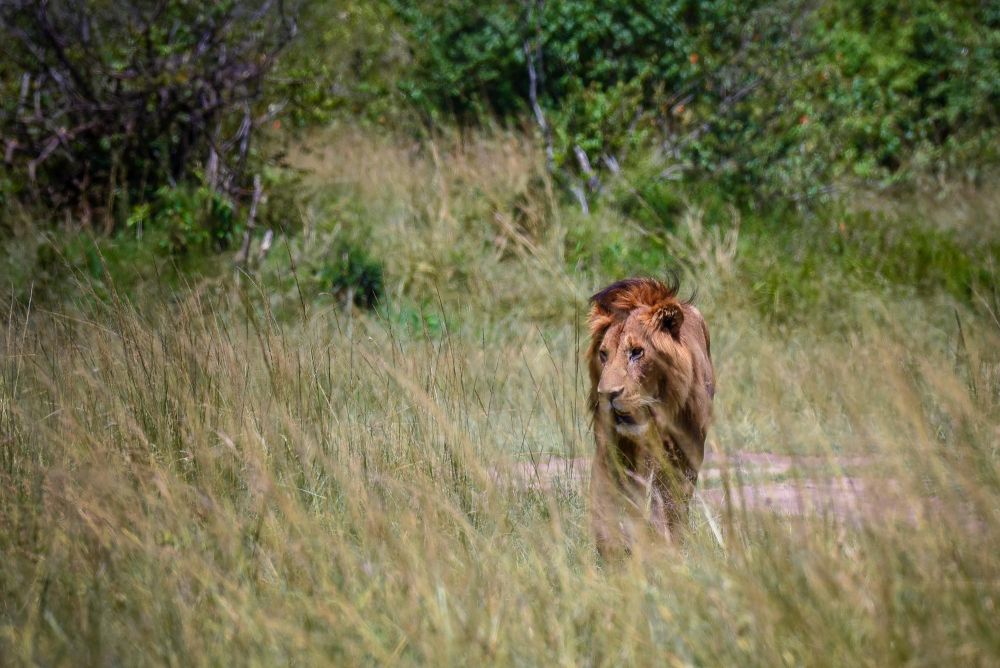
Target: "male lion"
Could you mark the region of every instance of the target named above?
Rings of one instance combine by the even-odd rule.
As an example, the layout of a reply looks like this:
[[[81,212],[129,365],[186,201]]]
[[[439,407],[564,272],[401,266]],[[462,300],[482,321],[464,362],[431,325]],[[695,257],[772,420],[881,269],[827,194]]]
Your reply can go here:
[[[594,295],[589,320],[591,341],[587,355],[591,382],[590,403],[593,410],[596,451],[592,467],[591,490],[592,520],[598,549],[604,557],[630,550],[641,533],[651,528],[658,536],[674,537],[683,522],[704,456],[704,444],[710,420],[715,383],[707,325],[696,307],[677,298],[677,280],[667,284],[649,278],[632,278],[614,283]]]

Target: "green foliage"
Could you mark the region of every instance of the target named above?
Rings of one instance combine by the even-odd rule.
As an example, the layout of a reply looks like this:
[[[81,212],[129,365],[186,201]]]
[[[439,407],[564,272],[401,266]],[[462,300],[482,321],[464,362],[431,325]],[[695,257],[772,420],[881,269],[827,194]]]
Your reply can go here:
[[[623,228],[605,229],[580,224],[572,227],[566,233],[566,261],[570,267],[594,271],[603,276],[628,276],[633,275],[664,276],[677,265],[677,259],[658,237],[644,237],[636,238]]]
[[[392,327],[404,335],[414,338],[426,337],[432,339],[439,339],[448,334],[449,325],[445,315],[435,310],[430,305],[419,305],[412,303],[404,302],[391,304],[384,310],[383,315],[393,323]]]
[[[959,302],[976,305],[976,294],[989,294],[1000,281],[1000,242],[995,240],[972,244],[960,244],[954,237],[911,214],[895,219],[869,211],[848,212],[835,210],[816,218],[797,222],[793,217],[770,219],[750,217],[744,225],[740,256],[740,271],[750,287],[750,298],[764,316],[776,322],[805,323],[819,318],[829,321],[849,317],[847,307],[859,294],[894,293],[909,295],[947,295]]]
[[[368,251],[362,246],[339,240],[331,249],[327,257],[314,271],[314,279],[318,284],[320,291],[328,292],[345,302],[373,310],[383,298],[384,290],[383,269],[381,263],[369,255]]]
[[[397,36],[397,22],[384,0],[354,0],[332,3],[321,0],[308,0],[304,4],[300,18],[301,33],[278,63],[274,75],[274,97],[288,101],[288,117],[298,128],[318,125],[346,115],[385,123],[389,117],[397,121],[405,115],[393,88],[407,58]]]
[[[164,186],[157,190],[152,201],[139,205],[132,210],[126,221],[126,227],[141,239],[144,229],[154,228],[160,232],[160,246],[171,255],[184,254],[193,251],[223,250],[231,246],[238,231],[238,227],[232,202],[213,189],[201,185],[175,188]]]
[[[602,197],[623,216],[653,230],[670,230],[691,203],[703,210],[709,226],[728,219],[733,202],[748,216],[770,217],[791,230],[808,229],[785,208],[809,209],[814,215],[853,180],[883,186],[953,172],[981,181],[1000,157],[1000,13],[993,3],[769,0],[643,0],[633,3],[578,0],[559,2],[356,0],[332,4],[315,0],[287,3],[287,16],[274,4],[253,0],[200,3],[169,0],[158,14],[135,2],[132,14],[102,0],[62,0],[43,4],[11,0],[0,13],[11,55],[0,63],[0,130],[12,163],[0,175],[0,206],[31,200],[40,206],[37,221],[90,220],[92,228],[154,242],[168,258],[232,248],[249,199],[251,172],[263,175],[266,195],[258,216],[259,227],[292,232],[299,228],[297,183],[291,174],[272,165],[273,151],[288,130],[345,118],[410,130],[414,110],[436,132],[450,123],[534,123],[529,66],[537,73],[537,99],[548,124],[556,171],[546,176],[558,185],[578,182],[577,148],[599,172],[611,157],[631,175],[627,191],[604,171],[599,197],[588,191],[594,211]],[[660,266],[653,254],[622,245],[600,261],[606,271]],[[67,47],[63,64],[35,18],[40,6]],[[567,248],[574,264],[593,251],[585,231],[569,230]],[[442,252],[431,275],[461,275],[461,256]],[[349,267],[327,271],[332,286],[336,276],[355,271]],[[298,38],[284,47],[295,15]],[[248,110],[253,137],[243,135]],[[261,127],[274,143],[259,142]]]
[[[163,230],[153,228],[140,239],[125,232],[111,237],[83,234],[64,235],[46,234],[32,244],[22,242],[19,247],[25,258],[7,270],[23,275],[26,279],[15,285],[17,299],[48,305],[113,300],[116,296],[139,300],[144,298],[161,299],[192,279],[216,272],[217,268],[206,255],[191,252],[179,255],[167,253],[170,239]]]
[[[481,104],[501,115],[525,110],[527,75],[521,54],[524,32],[520,18],[521,10],[513,3],[478,3],[465,0],[452,0],[432,6],[413,2],[394,2],[393,6],[413,36],[411,47],[414,57],[413,73],[399,82],[404,94],[419,108],[428,113],[445,112],[468,118],[470,113],[482,110]]]
[[[797,0],[693,3],[681,0],[645,0],[639,3],[610,3],[591,0],[523,4],[453,0],[432,6],[398,0],[392,2],[409,33],[414,63],[400,79],[406,98],[432,117],[451,114],[466,122],[490,111],[504,117],[529,114],[530,63],[538,74],[538,98],[552,127],[556,164],[575,168],[572,149],[579,146],[596,165],[603,156],[625,157],[654,144],[663,146],[663,159],[685,171],[689,180],[707,180],[726,190],[732,198],[757,201],[776,195],[801,202],[827,193],[829,186],[847,177],[886,182],[907,178],[913,171],[953,170],[997,158],[995,130],[1000,99],[1000,21],[989,3],[905,3],[848,1],[815,5]]]
[[[539,99],[548,114],[556,139],[557,163],[569,162],[573,146],[580,146],[594,161],[604,155],[618,155],[643,144],[658,123],[693,129],[702,117],[690,109],[714,107],[749,71],[749,50],[743,49],[747,27],[770,18],[756,12],[765,2],[718,2],[694,4],[672,0],[647,0],[637,3],[605,3],[586,0],[518,5],[514,3],[455,0],[430,7],[398,0],[394,4],[413,37],[414,66],[400,84],[411,102],[429,113],[448,112],[466,120],[487,109],[504,116],[529,111],[529,59],[537,70]],[[742,62],[729,62],[739,53]]]
[[[980,155],[989,158],[990,144],[996,142],[1000,90],[1000,25],[985,3],[940,3],[927,0],[907,3],[849,1],[823,4],[811,29],[810,45],[816,56],[811,67],[793,91],[806,126],[801,132],[803,145],[810,146],[838,173],[882,182],[906,173],[899,169],[913,162],[937,172],[955,167],[960,159]]]

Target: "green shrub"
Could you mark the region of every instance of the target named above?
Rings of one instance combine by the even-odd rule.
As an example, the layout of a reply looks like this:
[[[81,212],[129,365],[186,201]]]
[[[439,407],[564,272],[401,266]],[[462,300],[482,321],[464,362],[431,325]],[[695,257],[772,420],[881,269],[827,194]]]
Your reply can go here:
[[[817,13],[810,40],[816,56],[810,72],[795,90],[806,126],[802,132],[804,143],[814,145],[824,160],[834,166],[834,173],[881,181],[895,178],[916,157],[937,171],[950,166],[958,156],[981,154],[996,137],[1000,91],[1000,24],[985,3],[941,3],[925,0],[907,3],[850,1],[824,4]]]
[[[5,41],[5,61],[0,67],[0,133],[4,138],[5,159],[15,175],[17,196],[74,215],[82,221],[102,220],[108,233],[121,224],[131,208],[164,195],[163,188],[186,184],[200,172],[213,189],[235,200],[244,197],[258,157],[251,151],[257,129],[277,101],[269,96],[268,76],[278,54],[295,33],[294,3],[275,3],[264,0],[227,0],[211,3],[166,0],[162,2],[107,3],[100,0],[58,0],[40,3],[29,0],[10,0],[0,4],[0,35]]]
[[[814,4],[796,0],[715,1],[647,0],[637,3],[612,3],[593,0],[523,4],[453,0],[435,5],[392,0],[409,37],[414,64],[402,74],[401,87],[408,100],[432,118],[452,115],[467,123],[489,112],[507,118],[531,113],[529,63],[536,70],[538,100],[551,127],[555,165],[576,169],[573,147],[579,147],[597,167],[606,156],[621,159],[655,146],[663,162],[678,166],[690,180],[709,180],[734,198],[759,201],[778,196],[801,202],[816,199],[845,178],[887,183],[907,178],[913,170],[948,171],[997,159],[997,110],[1000,106],[1000,13],[988,3],[919,1],[910,3],[848,1]]]
[[[344,302],[373,310],[383,298],[384,290],[383,268],[380,262],[370,256],[368,252],[359,245],[338,240],[322,264],[315,269],[314,277],[321,291],[329,292]]]
[[[53,307],[69,304],[85,305],[95,300],[108,301],[120,296],[139,302],[143,299],[165,299],[193,277],[218,271],[217,263],[208,261],[207,256],[195,253],[173,254],[163,252],[168,246],[168,238],[163,231],[155,228],[140,240],[126,233],[110,237],[83,233],[63,235],[49,233],[41,236],[33,243],[20,246],[28,255],[26,272],[30,279],[19,286],[16,292],[18,298]]]
[[[694,3],[671,0],[644,0],[638,3],[610,3],[585,0],[520,6],[511,3],[456,0],[432,6],[397,0],[393,3],[411,34],[415,65],[402,79],[403,90],[414,104],[432,115],[443,112],[467,120],[486,110],[505,116],[529,111],[529,58],[537,70],[539,99],[546,110],[556,138],[556,161],[560,164],[571,161],[573,146],[580,146],[594,162],[604,155],[620,155],[642,143],[658,125],[667,125],[669,131],[691,131],[736,88],[744,84],[756,65],[757,44],[746,39],[750,30],[776,22],[776,15],[759,12],[774,1]]]
[[[297,128],[319,125],[345,115],[385,123],[389,120],[399,121],[406,114],[395,91],[397,78],[409,59],[398,38],[397,22],[385,0],[344,0],[336,3],[309,1],[303,5],[300,21],[301,34],[277,64],[274,77],[274,96],[288,102],[287,115]]]
[[[867,211],[848,212],[836,209],[821,216],[809,219],[751,217],[744,224],[739,257],[739,269],[752,299],[765,317],[776,322],[800,322],[818,318],[839,319],[852,317],[847,306],[861,294],[945,295],[959,303],[977,305],[976,294],[990,294],[1000,279],[1000,245],[993,241],[981,244],[960,244],[952,234],[930,226],[924,221],[911,215],[890,220],[886,215]]]
[[[157,190],[152,200],[134,208],[127,219],[126,226],[133,229],[138,238],[142,237],[144,228],[152,228],[160,233],[159,245],[172,255],[184,254],[192,251],[223,250],[229,248],[234,241],[237,230],[234,207],[230,200],[211,188],[203,185],[174,188],[164,186]]]

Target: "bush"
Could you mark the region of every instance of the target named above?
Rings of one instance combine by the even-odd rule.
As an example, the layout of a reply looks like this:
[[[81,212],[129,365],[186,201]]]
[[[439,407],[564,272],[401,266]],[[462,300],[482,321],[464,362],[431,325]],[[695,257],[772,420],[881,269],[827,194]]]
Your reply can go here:
[[[338,2],[306,1],[302,8],[300,23],[303,27],[302,33],[282,57],[274,73],[277,96],[288,101],[287,116],[297,128],[324,124],[343,115],[386,123],[390,120],[399,121],[408,116],[396,92],[396,81],[409,59],[398,35],[398,23],[384,0],[342,0]]]
[[[713,1],[647,0],[636,3],[610,3],[593,0],[541,3],[478,2],[453,0],[431,7],[403,0],[392,2],[408,31],[414,61],[400,83],[408,99],[430,116],[453,115],[466,123],[490,112],[506,118],[533,113],[531,68],[535,70],[537,100],[549,123],[555,165],[576,169],[575,146],[595,165],[612,156],[620,163],[637,148],[656,147],[663,161],[674,164],[691,179],[712,181],[734,197],[760,200],[776,195],[802,202],[826,193],[844,177],[886,183],[907,177],[911,169],[955,169],[996,159],[996,130],[1000,100],[1000,14],[987,3],[918,1],[914,3],[868,2],[807,3],[802,0]]]
[[[202,185],[178,188],[160,187],[151,201],[134,208],[126,221],[127,227],[135,229],[137,237],[141,238],[143,227],[150,226],[157,228],[161,233],[161,246],[172,255],[182,254],[195,249],[223,250],[230,247],[235,238],[236,224],[232,202],[206,186]]]
[[[132,206],[163,195],[163,188],[183,183],[200,169],[210,189],[236,199],[244,195],[254,135],[274,109],[266,92],[267,76],[279,53],[295,33],[294,8],[267,0],[227,0],[205,4],[183,0],[108,2],[100,0],[9,0],[0,5],[0,28],[8,60],[0,69],[0,132],[4,138],[5,161],[19,175],[14,194],[54,207],[74,210],[83,222],[102,216],[107,232],[125,220]]]
[[[933,227],[919,217],[908,214],[891,219],[883,213],[841,210],[807,221],[792,219],[781,221],[750,218],[744,224],[740,262],[750,295],[764,317],[775,322],[801,324],[818,320],[830,321],[850,317],[846,305],[860,295],[889,294],[947,297],[953,302],[977,306],[977,295],[990,294],[998,279],[997,268],[1000,261],[1000,244],[993,240],[972,244],[960,244],[951,233]]]
[[[608,3],[591,0],[517,5],[510,3],[455,0],[432,7],[396,0],[395,6],[412,36],[415,66],[400,84],[410,100],[428,113],[447,112],[467,121],[486,109],[504,116],[529,111],[530,61],[538,76],[538,96],[553,126],[557,164],[571,161],[573,146],[581,147],[592,161],[636,147],[653,129],[669,132],[693,131],[708,113],[745,86],[756,65],[757,42],[748,38],[754,31],[781,20],[777,16],[759,11],[774,1],[691,3],[674,0],[646,0],[636,3]]]
[[[338,241],[323,263],[315,271],[314,276],[320,290],[329,292],[345,303],[372,309],[376,307],[384,295],[383,266],[360,246],[342,241]]]
[[[813,92],[813,100],[829,102],[829,107],[818,120],[841,140],[840,152],[857,177],[883,177],[896,171],[915,150],[955,152],[962,144],[995,138],[995,128],[1000,118],[1000,15],[985,3],[941,3],[925,0],[909,3],[848,1],[825,5],[819,14],[814,38],[819,48],[818,68],[822,85]]]

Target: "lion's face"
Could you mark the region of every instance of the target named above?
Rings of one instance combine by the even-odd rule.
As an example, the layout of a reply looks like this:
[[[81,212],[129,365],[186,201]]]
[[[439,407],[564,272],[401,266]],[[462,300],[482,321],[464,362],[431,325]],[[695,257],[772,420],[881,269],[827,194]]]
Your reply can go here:
[[[656,402],[659,382],[658,366],[651,348],[649,337],[639,323],[639,313],[634,313],[624,322],[611,326],[605,334],[598,350],[598,360],[600,371],[597,389],[598,409],[606,419],[621,434],[640,435],[648,430],[651,416],[649,408]]]
[[[681,344],[680,332],[684,317],[680,304],[671,297],[649,305],[639,304],[628,310],[604,309],[598,303],[591,315],[592,339],[590,364],[594,393],[592,398],[599,423],[625,437],[639,437],[647,433],[653,425],[662,430],[689,398],[692,381],[692,361],[689,351]]]

